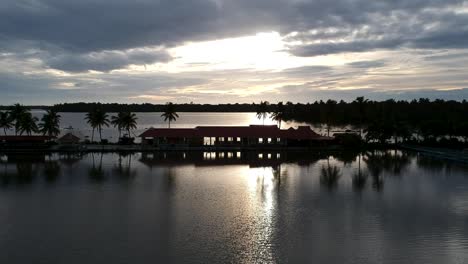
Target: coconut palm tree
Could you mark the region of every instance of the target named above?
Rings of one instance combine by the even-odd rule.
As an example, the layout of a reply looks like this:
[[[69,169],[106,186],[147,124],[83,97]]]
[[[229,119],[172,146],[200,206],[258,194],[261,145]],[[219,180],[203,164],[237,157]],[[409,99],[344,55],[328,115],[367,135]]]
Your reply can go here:
[[[13,123],[8,112],[0,112],[0,129],[1,127],[4,131],[5,136],[7,135],[6,132],[9,129],[13,127]]]
[[[109,125],[109,121],[107,113],[103,111],[99,108],[95,108],[86,114],[85,120],[86,120],[88,124],[92,127],[92,142],[94,139],[94,133],[95,129],[97,129],[99,133],[100,137],[100,141],[102,141],[102,127],[104,126],[108,127]]]
[[[269,102],[267,101],[261,101],[259,105],[257,107],[257,115],[256,113],[257,118],[262,119],[263,121],[263,126],[264,124],[265,119],[269,113],[269,109],[268,111],[269,106]]]
[[[118,129],[119,140],[121,138],[121,134],[123,121],[125,114],[125,112],[120,112],[116,115],[118,116],[112,116],[111,119],[111,123],[114,127]]]
[[[32,116],[33,115],[29,112],[25,112],[17,119],[16,124],[15,124],[19,131],[20,135],[24,135],[22,134],[25,133],[29,136],[33,133],[38,132],[38,128],[36,123],[38,120],[37,118]]]
[[[272,120],[277,121],[278,123],[278,127],[281,128],[281,123],[284,117],[285,112],[283,102],[279,102],[276,107],[274,111],[272,112],[271,116]]]
[[[61,116],[53,109],[49,109],[43,116],[41,119],[42,122],[39,125],[39,131],[44,134],[42,135],[47,135],[51,137],[57,136],[60,132],[60,122]]]
[[[13,123],[14,120],[15,124],[15,135],[17,135],[20,129],[20,124],[19,120],[23,114],[27,113],[28,111],[28,109],[22,105],[18,103],[12,106],[9,111],[10,119]]]
[[[364,97],[360,96],[362,97],[357,97],[354,102],[355,103],[356,103],[358,107],[359,117],[359,133],[361,140],[362,138],[362,133],[363,127],[362,129],[364,114],[365,116],[365,109],[367,102],[368,104],[368,99],[364,99]]]
[[[137,128],[137,118],[135,113],[127,112],[125,112],[123,117],[122,124],[122,128],[126,130],[128,134],[128,137],[130,137],[131,131],[132,130]]]
[[[170,125],[171,121],[176,121],[176,120],[179,116],[176,112],[173,103],[170,102],[166,104],[166,107],[163,113],[162,115],[161,113],[161,117],[164,117],[164,121],[168,121],[168,128],[170,128]]]

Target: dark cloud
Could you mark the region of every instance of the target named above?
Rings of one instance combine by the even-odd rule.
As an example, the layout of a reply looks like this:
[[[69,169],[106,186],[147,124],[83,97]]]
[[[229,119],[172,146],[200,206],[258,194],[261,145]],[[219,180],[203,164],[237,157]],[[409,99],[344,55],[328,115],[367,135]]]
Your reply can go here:
[[[166,49],[191,41],[210,40],[273,31],[279,32],[289,44],[288,51],[294,55],[304,57],[353,52],[365,52],[379,50],[405,51],[412,56],[420,50],[435,52],[457,50],[461,57],[448,53],[445,58],[438,59],[427,57],[422,60],[438,69],[451,70],[445,76],[452,78],[456,73],[457,79],[442,84],[450,88],[466,87],[467,79],[460,74],[466,67],[466,54],[468,39],[468,0],[401,0],[383,1],[361,0],[142,0],[0,0],[0,66],[0,89],[3,101],[46,93],[61,99],[73,93],[74,98],[80,98],[77,91],[54,89],[62,82],[74,82],[74,88],[91,87],[90,94],[101,85],[100,94],[111,95],[108,100],[118,98],[109,87],[121,89],[121,96],[133,95],[129,87],[139,86],[138,92],[154,93],[162,89],[187,85],[200,85],[218,77],[233,82],[253,76],[257,79],[268,78],[301,79],[314,78],[309,82],[316,87],[339,87],[341,83],[364,76],[367,69],[387,66],[393,62],[389,60],[364,60],[348,64],[338,70],[332,67],[309,66],[269,73],[240,70],[239,75],[214,72],[199,78],[191,76],[163,76],[159,75],[139,77],[104,74],[102,82],[80,78],[49,76],[37,77],[36,73],[48,68],[52,68],[73,73],[82,73],[91,70],[105,72],[125,68],[129,66],[168,62],[172,59]],[[434,96],[450,96],[457,92],[443,93],[434,92]],[[444,77],[437,75],[440,84]],[[412,88],[421,83],[414,81]],[[457,95],[466,97],[466,92]],[[89,89],[82,89],[83,94]],[[414,75],[415,79],[423,77]]]
[[[371,61],[358,61],[346,64],[349,66],[355,68],[366,68],[364,69],[371,68],[377,68],[382,67],[386,65],[386,62],[383,60],[375,60]]]
[[[144,64],[151,64],[159,62],[167,62],[172,58],[166,51],[154,50],[131,50],[126,52],[118,51],[109,51],[95,52],[84,54],[67,53],[51,57],[45,58],[45,63],[50,67],[70,72],[81,72],[91,70],[105,72],[116,69],[121,69],[133,64],[139,65]]]
[[[59,47],[66,50],[82,52],[129,49],[137,47],[161,45],[169,46],[188,41],[249,34],[262,30],[276,30],[286,34],[293,32],[304,33],[314,29],[319,32],[308,37],[316,39],[344,36],[353,37],[357,28],[369,27],[368,32],[373,35],[382,28],[389,33],[396,34],[397,39],[393,38],[384,41],[376,40],[369,36],[367,45],[363,39],[354,44],[313,45],[310,52],[305,52],[305,48],[293,50],[296,55],[325,54],[329,48],[330,52],[361,51],[368,49],[389,47],[401,44],[400,37],[406,41],[413,36],[400,36],[416,25],[418,30],[427,23],[442,22],[447,26],[441,25],[437,30],[423,30],[423,35],[427,32],[434,33],[419,37],[414,43],[421,41],[419,45],[453,46],[462,41],[466,28],[454,28],[450,25],[463,25],[468,16],[461,14],[456,15],[450,11],[429,13],[428,9],[449,7],[462,4],[463,0],[411,0],[378,1],[358,0],[354,1],[342,0],[329,1],[321,0],[300,1],[290,0],[155,0],[128,1],[124,0],[83,0],[79,1],[55,0],[39,0],[31,1],[1,0],[0,15],[2,19],[0,26],[0,35],[11,41],[30,41]],[[405,22],[400,20],[409,17]]]

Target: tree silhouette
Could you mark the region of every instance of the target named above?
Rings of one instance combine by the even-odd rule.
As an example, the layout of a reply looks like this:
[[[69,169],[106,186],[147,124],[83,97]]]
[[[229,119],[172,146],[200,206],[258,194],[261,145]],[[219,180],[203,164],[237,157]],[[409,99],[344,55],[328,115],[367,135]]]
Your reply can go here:
[[[7,130],[13,127],[13,123],[10,116],[8,112],[0,112],[0,129],[1,127],[4,131],[4,135],[6,136],[7,134]]]
[[[169,102],[170,103],[167,103],[163,113],[162,112],[161,117],[164,117],[164,121],[168,121],[168,128],[170,128],[170,125],[171,121],[176,121],[177,118],[179,118],[179,116],[176,112],[175,107],[173,103]]]
[[[259,105],[257,107],[257,115],[256,113],[257,118],[262,119],[263,121],[263,126],[265,122],[265,119],[269,113],[269,102],[267,101],[261,101]]]
[[[92,141],[94,141],[94,133],[95,129],[97,129],[99,133],[100,137],[100,141],[102,141],[102,127],[104,126],[108,127],[109,126],[109,122],[107,113],[103,111],[99,108],[95,108],[95,109],[87,113],[85,119],[87,122],[92,128]]]
[[[362,137],[363,123],[363,119],[365,115],[365,111],[366,103],[369,101],[366,99],[363,98],[365,97],[357,97],[354,102],[358,106],[359,118],[359,134],[361,139]]]
[[[43,116],[41,119],[42,122],[39,125],[39,130],[43,135],[47,135],[51,137],[57,136],[60,132],[60,122],[61,116],[53,109],[49,109]]]
[[[24,114],[28,112],[28,108],[27,108],[22,105],[18,103],[12,106],[9,111],[10,119],[11,121],[15,121],[15,135],[17,135],[20,130],[20,123],[19,121]]]
[[[122,128],[126,130],[128,134],[128,137],[131,137],[131,130],[133,130],[137,128],[137,118],[135,113],[127,112],[125,112],[123,116],[122,123]]]
[[[285,113],[285,109],[283,103],[284,102],[279,102],[276,106],[274,110],[271,115],[272,120],[277,121],[278,123],[278,127],[281,128],[281,123],[284,118]]]
[[[38,131],[38,127],[36,123],[38,120],[37,118],[32,116],[33,115],[29,112],[24,112],[19,118],[16,123],[19,131],[20,135],[24,135],[22,134],[25,133],[29,136],[33,133],[39,132]]]
[[[118,134],[119,140],[121,137],[121,133],[123,126],[123,121],[125,114],[125,112],[122,112],[122,111],[118,113],[117,116],[112,116],[111,119],[111,123],[114,127],[118,129]]]

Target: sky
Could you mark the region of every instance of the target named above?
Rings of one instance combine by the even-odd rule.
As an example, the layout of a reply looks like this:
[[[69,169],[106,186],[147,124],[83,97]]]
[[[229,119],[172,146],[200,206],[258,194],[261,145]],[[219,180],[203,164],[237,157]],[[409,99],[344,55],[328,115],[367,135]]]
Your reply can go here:
[[[331,99],[350,101],[359,96],[375,100],[397,99],[408,100],[419,98],[458,100],[468,99],[468,1],[454,0],[394,0],[390,1],[358,0],[189,0],[0,0],[0,104],[7,105],[19,102],[24,104],[45,105],[67,102],[169,103],[250,103],[264,100],[302,102]]]

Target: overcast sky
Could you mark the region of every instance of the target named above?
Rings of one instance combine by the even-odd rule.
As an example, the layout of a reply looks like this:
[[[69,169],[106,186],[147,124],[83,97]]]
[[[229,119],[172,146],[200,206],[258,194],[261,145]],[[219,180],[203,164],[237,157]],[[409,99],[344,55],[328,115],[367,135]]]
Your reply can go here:
[[[378,100],[391,99],[410,99],[422,97],[462,100],[468,98],[468,1],[452,0],[395,0],[389,1],[359,0],[78,0],[0,0],[0,104],[51,104],[63,102],[136,102],[163,103],[167,101],[205,103],[280,101],[306,102],[329,98],[348,101],[360,96]]]

